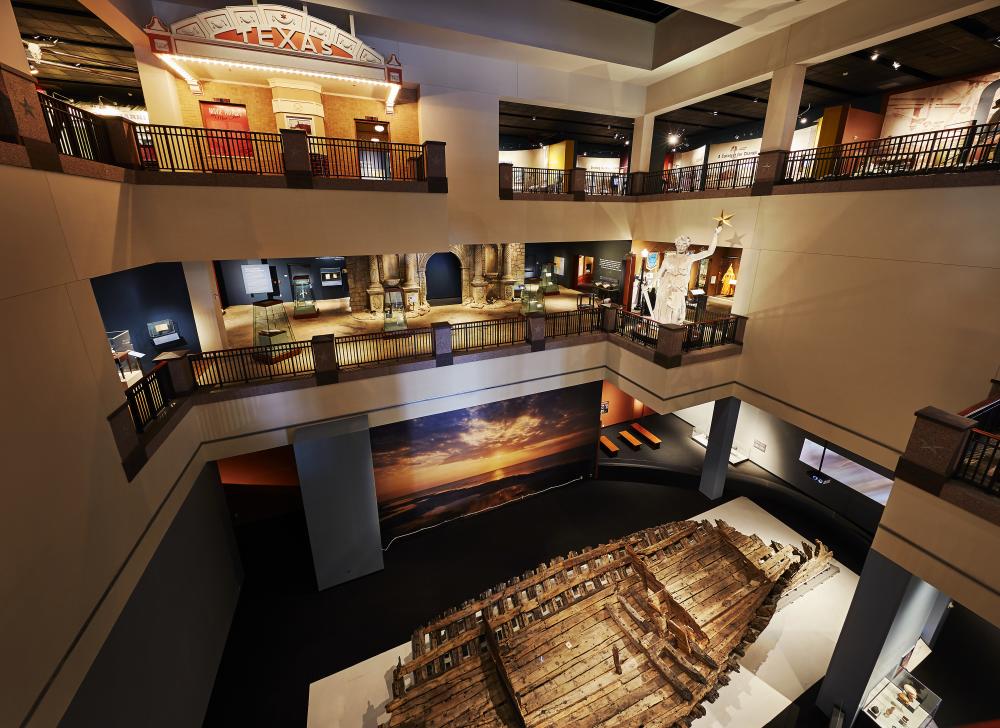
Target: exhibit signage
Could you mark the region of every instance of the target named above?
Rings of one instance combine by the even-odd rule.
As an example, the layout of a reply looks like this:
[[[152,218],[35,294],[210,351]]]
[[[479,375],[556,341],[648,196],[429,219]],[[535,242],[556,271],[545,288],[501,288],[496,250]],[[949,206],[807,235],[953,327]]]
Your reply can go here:
[[[250,264],[248,265],[242,265],[241,269],[244,282],[245,291],[248,295],[261,294],[272,294],[274,290],[269,264]]]

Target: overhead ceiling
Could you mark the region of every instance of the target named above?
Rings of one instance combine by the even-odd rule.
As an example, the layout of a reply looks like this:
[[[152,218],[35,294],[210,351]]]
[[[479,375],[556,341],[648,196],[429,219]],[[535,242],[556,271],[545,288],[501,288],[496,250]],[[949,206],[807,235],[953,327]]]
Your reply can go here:
[[[570,1],[622,15],[656,23],[677,10],[673,7],[655,0],[570,0]]]
[[[812,119],[825,107],[884,94],[891,91],[1000,69],[1000,7],[989,10],[839,58],[812,66],[807,69],[800,110]],[[657,116],[656,130],[663,133],[678,133],[689,139],[737,126],[763,122],[771,82],[760,83]]]
[[[98,95],[122,103],[141,104],[141,92],[137,65],[131,45],[76,0],[13,0],[12,4],[22,41],[39,46],[42,60],[31,65],[38,71],[36,77],[39,85],[48,90],[58,91],[69,98],[96,101]]]
[[[501,148],[524,148],[557,142],[567,139],[573,139],[580,143],[606,147],[626,147],[626,141],[631,141],[633,130],[633,120],[629,118],[537,106],[512,102],[500,101],[499,115]]]

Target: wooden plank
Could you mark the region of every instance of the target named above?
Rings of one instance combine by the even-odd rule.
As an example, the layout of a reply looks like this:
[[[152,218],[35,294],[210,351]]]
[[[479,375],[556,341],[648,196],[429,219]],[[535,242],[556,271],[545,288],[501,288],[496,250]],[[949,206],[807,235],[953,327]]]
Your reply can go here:
[[[620,438],[628,444],[632,449],[636,450],[640,448],[642,444],[636,437],[626,430],[618,432]]]
[[[647,441],[652,448],[657,449],[661,446],[662,440],[639,423],[635,422],[631,424],[631,428],[641,436],[646,441]]]

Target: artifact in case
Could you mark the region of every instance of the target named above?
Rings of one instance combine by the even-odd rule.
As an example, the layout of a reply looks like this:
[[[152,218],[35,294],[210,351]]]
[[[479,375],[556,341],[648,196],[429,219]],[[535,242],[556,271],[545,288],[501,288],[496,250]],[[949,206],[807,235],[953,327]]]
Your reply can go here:
[[[314,296],[312,287],[311,276],[307,275],[295,275],[292,279],[293,305],[293,318],[311,318],[318,317],[319,313]]]
[[[282,301],[274,298],[253,302],[253,339],[255,347],[266,347],[291,342],[293,338],[291,325]],[[263,363],[270,364],[295,355],[296,352],[291,350],[279,351],[268,349],[263,349],[254,352],[254,358]]]
[[[545,309],[544,293],[541,289],[541,285],[538,279],[530,279],[525,281],[524,287],[521,293],[521,310],[523,314],[536,313],[544,313]]]

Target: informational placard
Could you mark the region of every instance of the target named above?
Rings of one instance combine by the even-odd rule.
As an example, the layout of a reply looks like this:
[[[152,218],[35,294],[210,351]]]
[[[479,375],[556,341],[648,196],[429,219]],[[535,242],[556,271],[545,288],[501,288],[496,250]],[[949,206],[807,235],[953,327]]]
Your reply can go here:
[[[273,286],[270,269],[270,266],[266,264],[245,264],[241,266],[245,290],[248,295],[261,294],[267,294],[269,295],[273,293]]]

